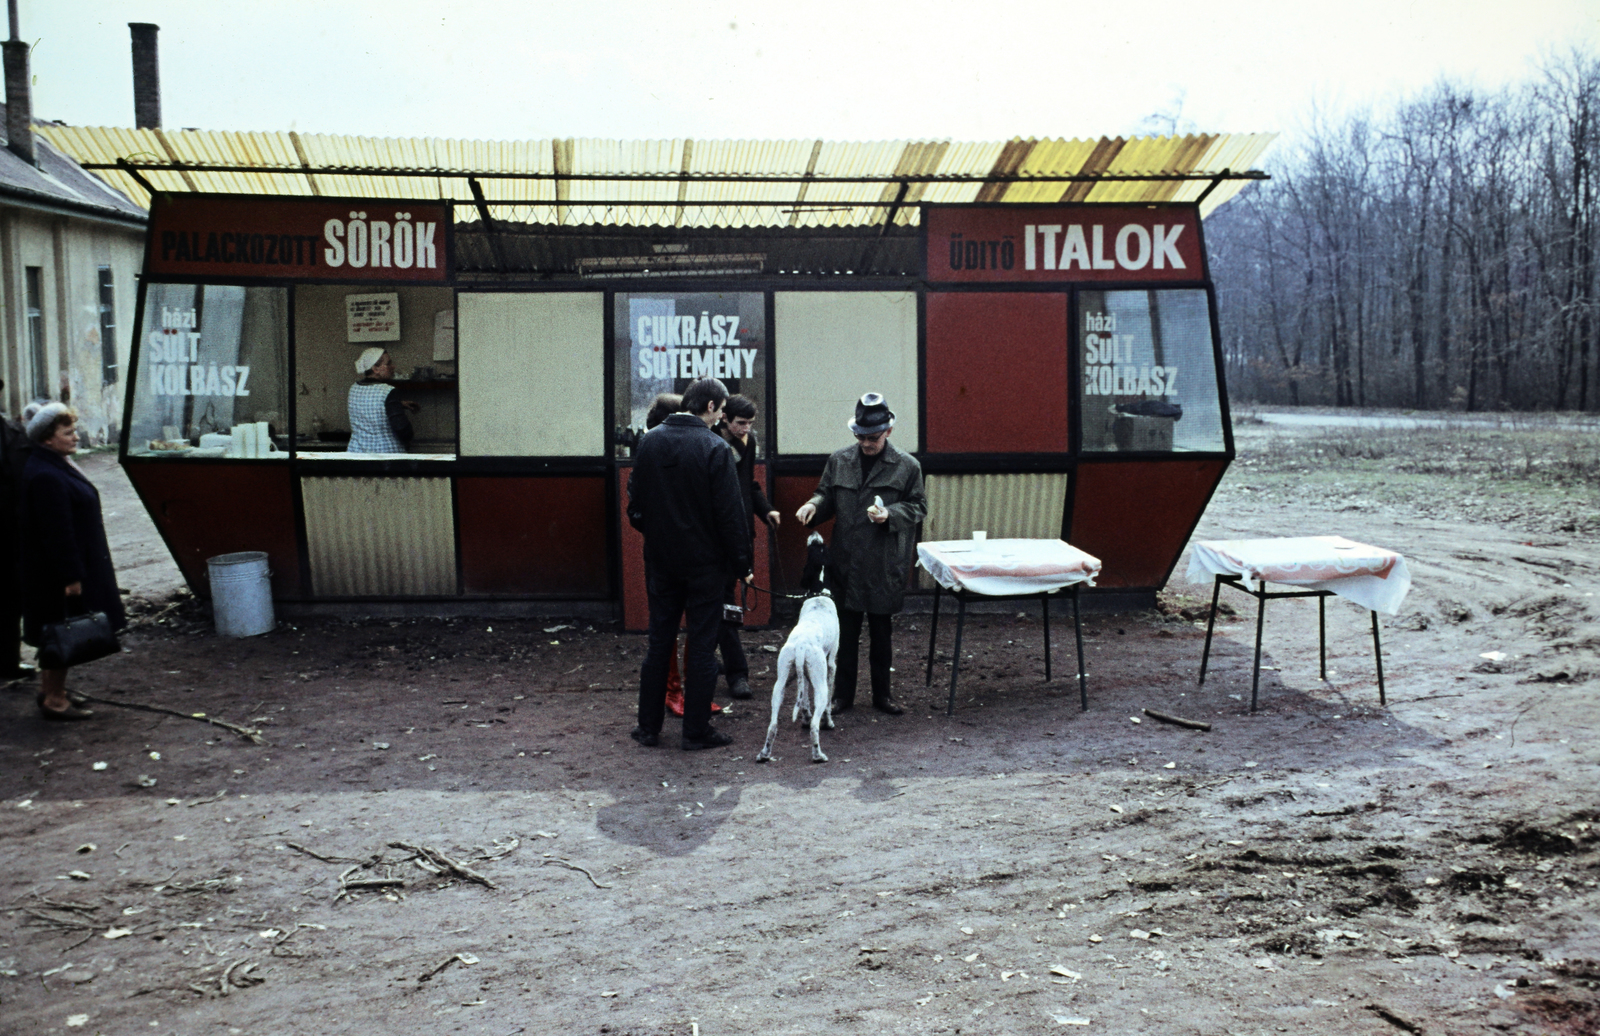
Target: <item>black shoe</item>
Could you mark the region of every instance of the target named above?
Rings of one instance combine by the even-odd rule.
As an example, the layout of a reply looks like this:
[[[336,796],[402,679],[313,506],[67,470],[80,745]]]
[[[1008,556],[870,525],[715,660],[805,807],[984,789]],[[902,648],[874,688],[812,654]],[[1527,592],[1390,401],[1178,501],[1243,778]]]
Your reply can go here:
[[[883,699],[875,699],[873,705],[876,710],[891,715],[900,715],[904,712],[903,708],[891,699],[885,698]]]
[[[851,711],[853,708],[853,701],[843,701],[835,699],[831,706],[831,714],[837,715]]]
[[[659,744],[659,733],[646,731],[641,727],[636,727],[630,732],[630,737],[644,747],[657,747]]]
[[[728,689],[730,697],[741,700],[753,698],[753,693],[746,676],[739,676],[730,682]]]
[[[697,739],[692,739],[686,736],[682,739],[681,748],[686,751],[693,751],[727,746],[733,742],[733,738],[727,734],[710,728],[705,735]]]

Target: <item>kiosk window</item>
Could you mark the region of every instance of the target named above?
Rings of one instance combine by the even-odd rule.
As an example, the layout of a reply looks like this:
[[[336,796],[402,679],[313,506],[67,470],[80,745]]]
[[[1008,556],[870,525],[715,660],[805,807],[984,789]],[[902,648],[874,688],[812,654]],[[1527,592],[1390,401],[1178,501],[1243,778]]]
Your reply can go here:
[[[1085,452],[1219,452],[1225,449],[1212,329],[1206,292],[1200,288],[1175,290],[1083,291],[1079,294],[1078,341],[1081,382],[1082,448]]]
[[[756,426],[758,458],[766,455],[768,405],[766,398],[766,337],[764,294],[756,292],[702,293],[618,293],[614,300],[615,423],[614,446],[617,457],[628,457],[636,440],[646,429],[646,416],[658,393],[682,393],[694,380],[710,376],[722,380],[731,394],[743,394],[757,406]]]
[[[147,288],[143,321],[137,341],[138,362],[128,453],[145,457],[231,457],[255,459],[286,458],[286,419],[287,293],[283,288],[206,285],[152,284]]]
[[[390,287],[305,285],[295,288],[296,451],[310,459],[386,459],[400,454],[447,460],[456,456],[458,406],[454,292],[447,288],[410,286]],[[367,350],[380,350],[389,362],[363,376],[355,367]]]
[[[463,293],[460,297],[459,337],[462,402],[461,428],[462,456],[543,457],[596,457],[604,454],[604,419],[600,403],[604,398],[604,306],[601,292],[513,293]]]
[[[908,453],[920,450],[916,296],[909,292],[856,291],[852,292],[779,292],[775,297],[776,386],[778,397],[778,447],[785,454],[828,454],[853,441],[847,425],[859,397],[870,390],[884,394],[897,417],[893,440],[897,448]]]

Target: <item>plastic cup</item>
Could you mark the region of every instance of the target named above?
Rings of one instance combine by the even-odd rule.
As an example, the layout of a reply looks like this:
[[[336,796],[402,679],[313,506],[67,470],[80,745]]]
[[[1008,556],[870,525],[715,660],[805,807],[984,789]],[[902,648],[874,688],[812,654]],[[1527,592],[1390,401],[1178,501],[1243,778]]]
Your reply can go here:
[[[977,542],[985,542],[987,537],[987,532],[983,530],[975,530],[972,534],[972,539]]]

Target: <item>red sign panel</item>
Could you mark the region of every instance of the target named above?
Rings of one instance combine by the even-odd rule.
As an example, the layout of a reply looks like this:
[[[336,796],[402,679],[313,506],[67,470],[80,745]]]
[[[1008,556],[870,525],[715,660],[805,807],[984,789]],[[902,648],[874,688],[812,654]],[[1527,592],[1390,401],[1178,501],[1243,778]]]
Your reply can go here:
[[[1195,281],[1205,278],[1198,212],[1194,206],[1096,205],[1031,206],[1002,204],[979,206],[927,206],[922,213],[927,245],[926,266],[928,281],[947,283]]]
[[[393,282],[445,282],[449,279],[451,208],[446,204],[419,201],[229,197],[197,195],[157,195],[152,202],[146,268],[148,274],[224,279],[251,278]]]

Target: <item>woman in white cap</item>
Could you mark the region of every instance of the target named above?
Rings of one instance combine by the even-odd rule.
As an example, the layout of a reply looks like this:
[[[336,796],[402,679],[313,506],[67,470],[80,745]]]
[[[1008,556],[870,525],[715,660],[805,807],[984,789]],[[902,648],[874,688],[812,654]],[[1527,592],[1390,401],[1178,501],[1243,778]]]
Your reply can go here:
[[[413,401],[401,401],[393,397],[394,385],[386,383],[394,376],[394,366],[389,354],[381,347],[369,347],[354,363],[360,379],[350,387],[348,398],[348,410],[352,433],[347,452],[367,454],[405,453],[414,433],[407,412],[416,412],[420,407]]]
[[[105,612],[115,630],[125,626],[125,614],[106,537],[98,491],[71,457],[78,449],[77,415],[63,403],[47,403],[32,416],[26,427],[32,450],[23,472],[25,596],[24,605],[24,638],[38,646],[44,627],[81,612]],[[36,701],[42,717],[48,720],[84,720],[94,714],[73,705],[66,694],[67,669],[41,669],[41,688]]]

